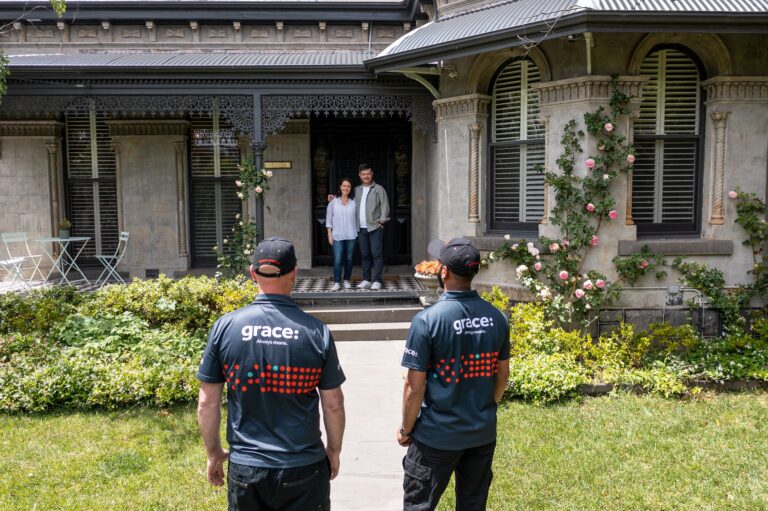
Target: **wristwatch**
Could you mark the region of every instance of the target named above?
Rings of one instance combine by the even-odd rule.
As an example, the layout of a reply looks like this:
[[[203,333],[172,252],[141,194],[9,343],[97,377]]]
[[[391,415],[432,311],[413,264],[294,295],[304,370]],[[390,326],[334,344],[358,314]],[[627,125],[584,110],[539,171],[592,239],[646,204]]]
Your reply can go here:
[[[410,437],[412,434],[412,430],[411,432],[407,432],[401,427],[399,431],[400,435],[404,436],[405,437]]]

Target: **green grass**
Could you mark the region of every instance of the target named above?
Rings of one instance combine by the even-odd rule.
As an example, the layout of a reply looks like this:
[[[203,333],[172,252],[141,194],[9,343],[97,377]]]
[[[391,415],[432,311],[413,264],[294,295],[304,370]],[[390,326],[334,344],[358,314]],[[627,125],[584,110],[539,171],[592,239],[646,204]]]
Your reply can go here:
[[[690,401],[667,400],[656,397],[621,396],[586,400],[546,408],[511,402],[500,410],[499,438],[489,510],[718,510],[768,510],[768,394],[743,394],[706,396]],[[34,416],[0,415],[0,509],[18,510],[81,509],[144,510],[225,510],[226,493],[210,487],[204,476],[205,458],[195,419],[193,405],[163,411],[141,408],[120,412],[60,413]],[[444,495],[440,510],[453,509],[452,488]]]

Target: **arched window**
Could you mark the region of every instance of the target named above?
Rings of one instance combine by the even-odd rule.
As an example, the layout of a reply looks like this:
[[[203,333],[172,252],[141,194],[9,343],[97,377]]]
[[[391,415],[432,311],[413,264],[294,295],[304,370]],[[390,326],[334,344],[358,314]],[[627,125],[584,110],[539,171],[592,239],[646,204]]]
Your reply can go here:
[[[677,48],[663,48],[652,51],[642,63],[641,74],[650,77],[644,88],[639,118],[634,125],[634,143],[637,152],[632,181],[632,213],[639,232],[668,233],[694,233],[698,230],[700,205],[701,85],[701,69],[691,56]]]
[[[526,59],[515,59],[504,65],[493,82],[492,94],[493,98],[491,143],[490,147],[491,161],[489,205],[489,227],[491,231],[535,231],[543,215],[544,199],[544,176],[536,170],[544,162],[544,131],[539,122],[539,104],[530,86],[540,81],[540,74],[536,64]]]

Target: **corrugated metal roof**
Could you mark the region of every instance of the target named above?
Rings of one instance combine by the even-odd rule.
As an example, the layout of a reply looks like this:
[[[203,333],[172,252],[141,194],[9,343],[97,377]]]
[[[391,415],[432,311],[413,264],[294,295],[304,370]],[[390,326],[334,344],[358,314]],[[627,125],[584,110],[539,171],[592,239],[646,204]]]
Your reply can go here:
[[[71,68],[295,68],[318,67],[363,67],[365,59],[372,58],[376,54],[359,51],[326,51],[322,52],[304,51],[261,51],[245,53],[136,53],[126,54],[104,53],[58,54],[10,55],[10,68],[24,67]]]
[[[448,44],[507,30],[548,22],[578,14],[591,12],[602,13],[612,13],[641,12],[645,14],[654,13],[661,15],[672,13],[697,13],[724,14],[729,13],[766,15],[768,11],[768,0],[564,0],[503,0],[475,8],[450,14],[422,26],[408,33],[393,43],[377,57],[384,57],[398,55],[435,46]]]

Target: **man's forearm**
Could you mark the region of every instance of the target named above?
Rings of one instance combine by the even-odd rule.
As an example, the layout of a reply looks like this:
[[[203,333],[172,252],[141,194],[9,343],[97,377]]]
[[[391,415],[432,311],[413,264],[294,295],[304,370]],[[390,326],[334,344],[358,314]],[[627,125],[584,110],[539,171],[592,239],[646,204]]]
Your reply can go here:
[[[424,397],[425,388],[414,389],[406,379],[404,386],[403,397],[403,414],[402,427],[405,432],[409,433],[414,429]]]
[[[509,377],[509,361],[503,361],[499,363],[499,370],[495,376],[494,387],[494,398],[497,403],[500,403],[507,386],[507,384]]]
[[[207,453],[210,456],[219,453],[221,450],[220,430],[221,412],[219,403],[201,404],[198,408],[198,421],[201,433]]]
[[[323,417],[327,436],[327,449],[332,452],[339,453],[342,447],[343,436],[345,428],[345,412],[343,406],[324,411]]]

